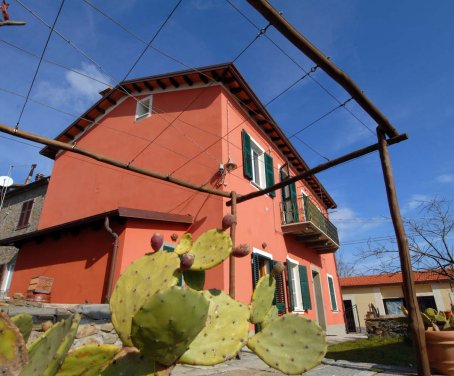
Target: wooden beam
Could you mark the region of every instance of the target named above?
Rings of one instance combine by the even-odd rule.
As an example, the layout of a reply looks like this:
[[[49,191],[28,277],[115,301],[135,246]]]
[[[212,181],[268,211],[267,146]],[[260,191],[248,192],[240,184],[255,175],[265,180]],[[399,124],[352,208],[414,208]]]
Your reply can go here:
[[[96,106],[95,109],[102,114],[105,114],[106,110],[105,110],[99,106]]]
[[[143,83],[147,90],[149,91],[153,91],[154,89],[154,88],[149,82],[145,81]]]
[[[235,299],[235,257],[232,255],[230,255],[229,260],[229,294],[231,298]],[[237,196],[236,192],[232,190],[231,195],[231,199],[232,203],[231,208],[231,214],[236,220],[237,210],[237,203],[236,205]],[[230,229],[230,235],[232,242],[232,250],[235,246],[236,228],[237,224],[235,220]]]
[[[110,102],[111,105],[116,105],[117,103],[117,101],[116,101],[112,98],[109,96],[105,98],[106,100]]]
[[[117,167],[121,169],[131,171],[146,176],[165,181],[193,190],[211,194],[222,197],[231,198],[231,193],[230,192],[207,188],[202,185],[197,185],[173,177],[149,170],[134,166],[129,163],[125,163],[106,156],[94,153],[84,149],[80,149],[76,144],[70,144],[43,137],[35,134],[10,127],[0,123],[0,132],[6,133],[18,137],[43,144],[55,148],[59,150],[63,150],[82,155],[100,162]]]
[[[186,75],[183,75],[183,76],[184,81],[189,85],[187,86],[191,86],[193,85],[193,81]]]
[[[221,80],[221,76],[214,70],[211,70],[211,74],[215,81],[219,82]]]
[[[227,85],[235,81],[236,80],[235,77],[231,76],[230,77],[226,77],[222,79],[223,83]]]
[[[243,90],[241,87],[236,87],[238,88],[229,88],[229,91],[233,94],[237,94]]]
[[[180,86],[180,85],[177,80],[173,77],[169,77],[169,80],[174,87],[177,88]]]
[[[408,311],[409,324],[412,334],[413,342],[415,349],[416,359],[418,371],[418,375],[428,376],[431,374],[428,360],[423,321],[420,313],[419,306],[416,296],[416,291],[407,238],[399,207],[394,179],[388,149],[388,143],[385,135],[385,131],[382,127],[377,127],[377,134],[380,158],[388,201],[389,208],[397,240],[403,281],[403,290]]]
[[[398,133],[391,123],[367,97],[364,93],[348,75],[339,68],[288,22],[282,16],[274,7],[265,0],[247,0],[249,4],[253,6],[260,14],[297,48],[313,61],[348,92],[365,111],[379,124],[384,128],[389,137],[396,137]]]
[[[165,90],[167,86],[160,80],[158,79],[157,78],[156,82],[162,90]]]
[[[26,25],[26,22],[24,21],[0,21],[0,27],[5,26],[21,26]]]
[[[261,196],[284,187],[290,184],[306,178],[315,174],[326,170],[330,168],[378,150],[379,146],[377,143],[355,151],[317,166],[286,180],[273,185],[273,186],[241,196],[237,199],[237,203],[247,201],[253,198]],[[392,145],[408,139],[407,134],[402,134],[387,141],[388,145]],[[228,201],[225,205],[230,206],[232,202]]]
[[[74,140],[75,137],[69,133],[67,132],[66,132],[62,135],[64,136],[71,140]]]
[[[80,125],[76,123],[74,126],[77,130],[81,131],[81,132],[85,130],[85,128]]]
[[[209,82],[209,78],[204,74],[200,73],[198,74],[200,78],[203,82],[205,84],[207,84]]]
[[[143,92],[142,91],[142,88],[136,83],[132,83],[132,87],[135,88],[133,89],[139,93]]]

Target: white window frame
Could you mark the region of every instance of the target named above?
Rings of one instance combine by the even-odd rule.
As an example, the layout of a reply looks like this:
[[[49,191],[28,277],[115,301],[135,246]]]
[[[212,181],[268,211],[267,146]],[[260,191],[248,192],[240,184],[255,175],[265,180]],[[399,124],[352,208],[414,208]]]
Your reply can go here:
[[[328,293],[329,291],[330,299],[331,311],[334,312],[339,312],[339,304],[337,300],[336,292],[335,287],[335,281],[332,275],[327,273]],[[332,307],[331,295],[331,291],[329,287],[329,280],[331,277],[333,284],[334,301],[335,299],[337,309],[335,310],[333,306]]]
[[[136,107],[135,120],[135,121],[139,121],[150,116],[151,116],[153,100],[153,96],[151,95],[137,101]],[[144,109],[147,109],[148,107],[148,111],[144,111]]]
[[[305,310],[303,305],[303,301],[301,287],[299,271],[299,262],[291,258],[287,257],[287,262],[291,267],[290,272],[291,270],[291,275],[289,275],[289,282],[292,286],[294,307],[293,312],[297,313],[300,312],[304,312]]]
[[[250,136],[251,142],[251,153],[250,157],[252,162],[252,175],[251,184],[260,189],[266,188],[266,183],[265,160],[265,156],[264,158],[265,151],[259,144],[259,143]],[[258,172],[254,164],[254,151],[258,155],[257,160],[258,165],[257,166]]]

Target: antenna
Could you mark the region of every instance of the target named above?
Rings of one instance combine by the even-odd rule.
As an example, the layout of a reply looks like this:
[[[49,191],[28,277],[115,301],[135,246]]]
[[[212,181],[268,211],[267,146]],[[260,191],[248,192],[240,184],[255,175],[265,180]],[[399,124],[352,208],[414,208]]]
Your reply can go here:
[[[0,194],[0,210],[2,209],[4,200],[8,189],[13,183],[13,179],[11,177],[7,176],[0,176],[0,185],[1,189]]]

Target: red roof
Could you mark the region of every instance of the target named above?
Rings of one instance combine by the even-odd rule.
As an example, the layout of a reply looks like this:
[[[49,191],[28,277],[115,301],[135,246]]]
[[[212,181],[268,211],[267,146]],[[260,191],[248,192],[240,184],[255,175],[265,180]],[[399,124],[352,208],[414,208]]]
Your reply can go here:
[[[385,285],[398,284],[402,284],[402,273],[391,273],[387,274],[383,274],[363,276],[346,277],[340,278],[340,283],[341,287],[368,286]],[[416,283],[430,282],[439,281],[446,281],[450,278],[443,276],[431,271],[427,272],[414,272],[414,278]]]

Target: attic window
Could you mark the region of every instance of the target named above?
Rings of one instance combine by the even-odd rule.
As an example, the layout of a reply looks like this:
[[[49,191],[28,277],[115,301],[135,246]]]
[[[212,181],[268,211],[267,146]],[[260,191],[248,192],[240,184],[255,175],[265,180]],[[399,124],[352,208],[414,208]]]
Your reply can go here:
[[[148,97],[138,101],[136,107],[136,112],[135,119],[136,121],[142,119],[151,115],[152,105],[152,96]]]
[[[20,215],[19,220],[17,227],[17,229],[21,229],[26,227],[29,225],[31,213],[33,206],[34,200],[32,199],[27,201],[23,202]]]

